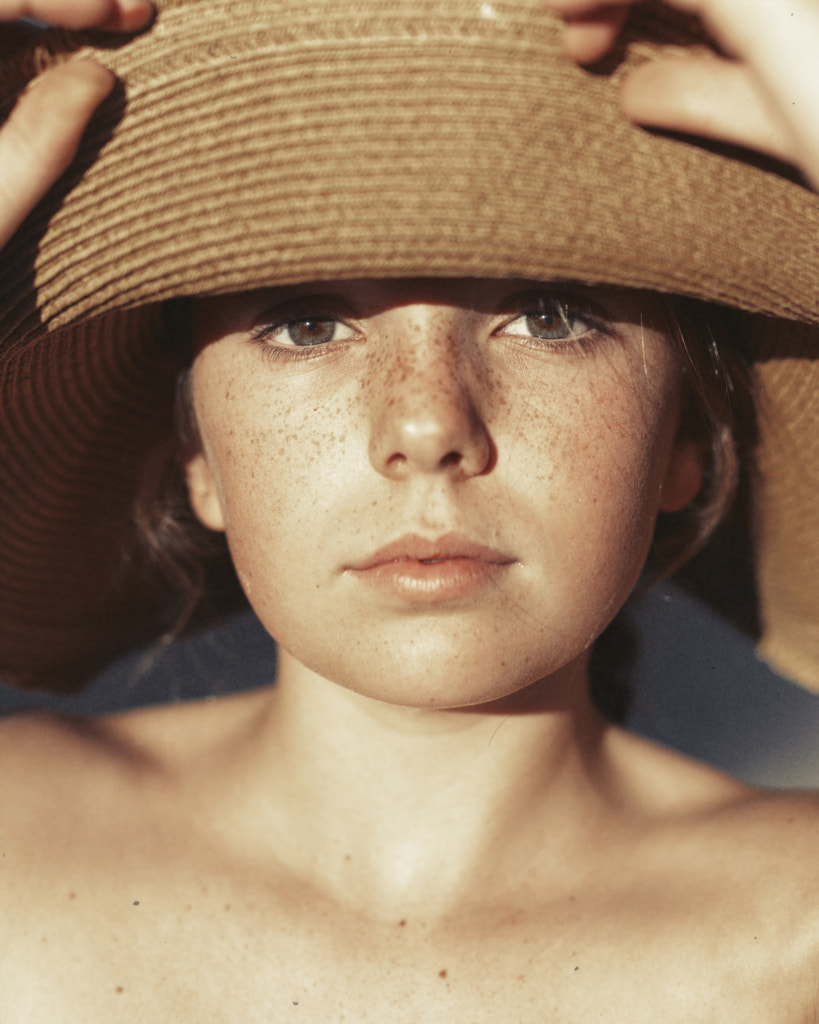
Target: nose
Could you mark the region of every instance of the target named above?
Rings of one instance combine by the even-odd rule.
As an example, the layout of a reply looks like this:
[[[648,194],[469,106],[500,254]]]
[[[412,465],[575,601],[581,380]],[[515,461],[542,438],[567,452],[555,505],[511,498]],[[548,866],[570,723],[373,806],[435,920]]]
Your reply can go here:
[[[372,387],[370,460],[378,472],[391,479],[402,480],[414,474],[446,474],[452,481],[465,479],[487,472],[494,459],[494,448],[488,428],[476,402],[477,381],[475,372],[457,354],[457,347],[451,339],[423,341],[416,331],[413,337],[391,338],[393,353],[384,359]]]

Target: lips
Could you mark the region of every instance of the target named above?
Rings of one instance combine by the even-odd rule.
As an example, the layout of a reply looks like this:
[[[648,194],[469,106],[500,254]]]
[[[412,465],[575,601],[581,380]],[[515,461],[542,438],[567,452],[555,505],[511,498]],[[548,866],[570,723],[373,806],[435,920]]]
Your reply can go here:
[[[364,571],[380,565],[402,561],[413,561],[425,563],[433,563],[457,559],[467,559],[492,564],[502,565],[512,563],[515,559],[495,549],[469,540],[456,534],[448,534],[434,540],[415,535],[408,535],[386,545],[361,562],[349,567],[355,570]]]
[[[429,539],[416,535],[408,535],[386,545],[365,559],[348,567],[346,571],[355,578],[410,601],[435,602],[450,601],[476,591],[495,579],[517,560],[505,553],[456,534],[448,534],[436,539]]]

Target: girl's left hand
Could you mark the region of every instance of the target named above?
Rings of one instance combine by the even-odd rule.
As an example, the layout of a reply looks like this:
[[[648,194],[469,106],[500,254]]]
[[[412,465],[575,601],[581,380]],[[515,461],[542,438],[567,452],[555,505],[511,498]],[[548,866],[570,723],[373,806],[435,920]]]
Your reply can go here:
[[[635,122],[709,137],[754,148],[797,165],[817,189],[819,184],[819,0],[667,0],[668,6],[698,15],[726,56],[671,56],[639,66],[625,81],[622,96],[623,113]],[[633,0],[544,0],[545,5],[567,19],[565,51],[579,63],[592,63],[612,48]]]

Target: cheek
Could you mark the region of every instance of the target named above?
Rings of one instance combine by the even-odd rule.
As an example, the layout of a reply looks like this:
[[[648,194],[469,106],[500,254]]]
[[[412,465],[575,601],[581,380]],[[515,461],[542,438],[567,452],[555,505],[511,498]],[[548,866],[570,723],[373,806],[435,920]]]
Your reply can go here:
[[[585,581],[605,586],[616,601],[629,592],[639,574],[650,546],[676,429],[677,378],[660,367],[649,387],[643,375],[624,371],[608,374],[580,372],[568,387],[565,381],[559,392],[542,390],[537,400],[531,397],[517,417],[520,426],[510,434],[510,476],[523,480],[531,503],[538,509],[542,541],[566,566],[575,565]],[[525,428],[539,443],[525,445],[518,439]]]
[[[328,537],[339,529],[339,511],[334,496],[348,474],[349,438],[340,409],[303,401],[289,389],[258,389],[227,383],[217,405],[210,405],[200,425],[210,464],[218,467],[218,483],[224,514],[226,535],[237,572],[245,590],[261,614],[281,597],[304,583],[311,554],[326,545]]]

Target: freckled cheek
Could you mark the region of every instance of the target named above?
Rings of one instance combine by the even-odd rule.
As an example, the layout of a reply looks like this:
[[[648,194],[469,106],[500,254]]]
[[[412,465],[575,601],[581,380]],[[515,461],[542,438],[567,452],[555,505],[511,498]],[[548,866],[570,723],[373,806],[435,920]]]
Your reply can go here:
[[[283,399],[279,392],[268,399],[237,395],[230,409],[223,410],[217,421],[231,426],[217,429],[209,439],[218,473],[228,537],[236,562],[268,557],[314,549],[321,541],[320,531],[338,528],[333,513],[336,492],[349,472],[344,462],[350,448],[349,432],[338,408],[331,416],[327,405]]]
[[[561,523],[563,538],[575,551],[596,548],[603,552],[612,546],[642,551],[650,540],[664,464],[664,454],[670,442],[657,403],[617,386],[587,386],[583,387],[554,389],[534,399],[530,397],[523,408],[512,409],[508,418],[508,462],[510,474],[525,481],[531,501],[543,511],[542,524]]]

